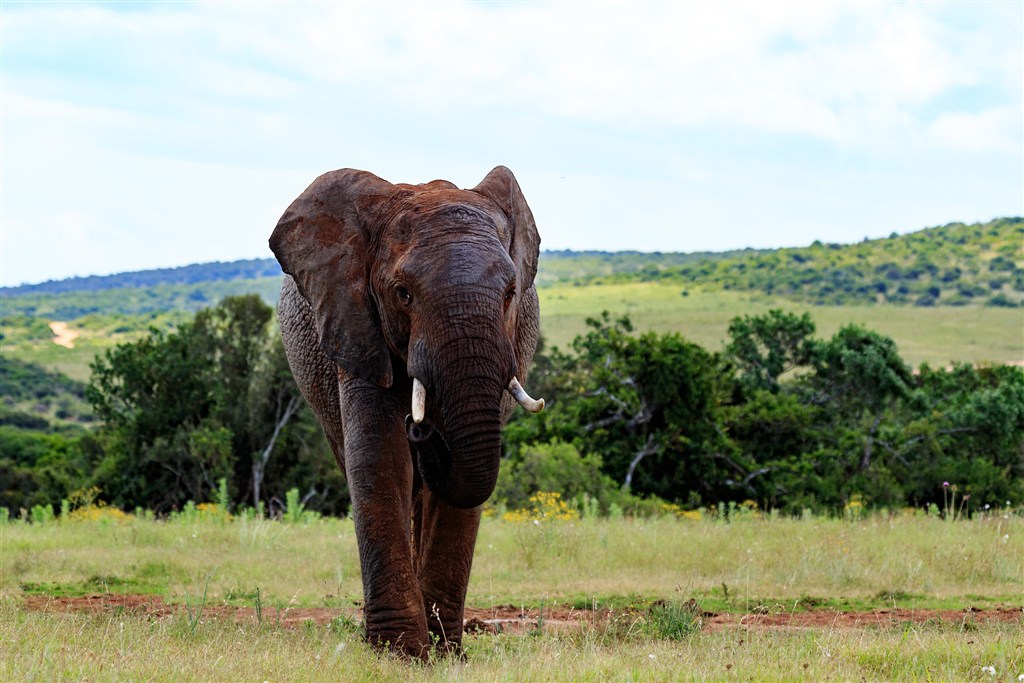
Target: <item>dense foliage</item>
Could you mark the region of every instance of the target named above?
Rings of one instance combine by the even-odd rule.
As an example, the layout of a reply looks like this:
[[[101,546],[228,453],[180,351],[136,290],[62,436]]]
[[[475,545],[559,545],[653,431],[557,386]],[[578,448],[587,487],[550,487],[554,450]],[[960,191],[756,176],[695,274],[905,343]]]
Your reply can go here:
[[[69,379],[63,375],[5,355],[0,356],[0,425],[28,428],[43,431],[65,431],[93,422],[92,411],[85,398],[86,384]]]
[[[38,504],[53,504],[95,486],[103,500],[127,509],[139,506],[163,512],[181,508],[187,501],[211,500],[221,479],[227,480],[229,497],[237,504],[282,506],[287,490],[300,487],[306,507],[330,513],[342,512],[347,506],[347,489],[313,417],[303,403],[288,370],[280,338],[271,323],[273,311],[255,295],[229,298],[170,333],[156,329],[139,341],[119,345],[94,362],[92,379],[85,393],[102,425],[96,431],[71,439],[7,427],[0,452],[0,467],[9,483],[0,492],[0,504],[16,510]]]
[[[849,504],[884,506],[941,504],[948,493],[942,482],[955,482],[970,508],[1024,498],[1024,370],[1010,366],[982,367],[959,365],[949,370],[923,367],[916,374],[903,363],[891,339],[855,325],[844,326],[828,340],[815,339],[811,318],[772,310],[768,315],[737,318],[730,329],[731,341],[725,355],[710,354],[673,333],[632,335],[629,320],[590,320],[591,331],[574,341],[574,354],[543,353],[531,385],[552,399],[544,414],[517,416],[507,433],[510,469],[523,468],[536,457],[536,443],[548,444],[552,461],[558,443],[570,444],[584,459],[599,458],[601,473],[634,494],[659,497],[691,507],[750,499],[763,506],[789,511],[842,509]],[[572,497],[584,472],[567,470],[563,486],[552,489]],[[520,497],[541,489],[539,485],[515,493]]]

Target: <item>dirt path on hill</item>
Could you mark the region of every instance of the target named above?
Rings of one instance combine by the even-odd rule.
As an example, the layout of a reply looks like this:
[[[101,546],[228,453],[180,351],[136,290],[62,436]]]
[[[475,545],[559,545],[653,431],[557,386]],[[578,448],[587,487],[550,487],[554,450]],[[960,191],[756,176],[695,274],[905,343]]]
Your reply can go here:
[[[702,613],[703,628],[707,631],[730,629],[786,629],[892,627],[907,623],[938,622],[956,624],[987,622],[1020,622],[1024,617],[1024,606],[1003,608],[950,610],[884,609],[862,612],[840,612],[832,610],[815,610],[793,613]],[[539,629],[556,631],[608,625],[617,620],[631,622],[641,618],[645,612],[634,610],[580,610],[558,606],[543,609],[525,609],[510,604],[486,608],[466,608],[466,631],[470,633],[498,633],[525,634]],[[105,594],[79,597],[28,596],[24,600],[24,608],[31,611],[124,614],[157,618],[168,618],[186,609],[184,605],[167,603],[159,596]],[[260,622],[294,628],[308,621],[323,625],[340,616],[355,620],[362,618],[359,608],[263,608],[259,615],[254,607],[205,605],[202,612],[205,618],[228,619],[240,624]]]
[[[54,335],[53,342],[58,345],[70,349],[74,348],[74,340],[81,334],[77,331],[69,329],[68,323],[64,322],[55,321],[48,324]]]

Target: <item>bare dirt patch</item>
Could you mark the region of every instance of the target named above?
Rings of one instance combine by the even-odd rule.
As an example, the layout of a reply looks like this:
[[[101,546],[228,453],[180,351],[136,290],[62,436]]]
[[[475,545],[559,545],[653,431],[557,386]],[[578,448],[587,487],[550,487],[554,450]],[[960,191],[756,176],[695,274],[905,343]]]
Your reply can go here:
[[[69,329],[68,323],[56,321],[48,324],[54,335],[53,342],[58,345],[70,349],[74,348],[74,340],[81,334],[77,331]]]
[[[713,631],[735,628],[746,629],[799,629],[893,627],[908,623],[921,624],[927,622],[953,624],[992,622],[1021,622],[1024,617],[1024,607],[951,610],[889,609],[855,612],[820,610],[790,613],[702,613],[703,629]],[[546,630],[567,630],[608,623],[617,618],[640,618],[643,611],[574,609],[557,606],[543,609],[526,609],[509,604],[486,608],[465,608],[466,632],[471,633],[527,633],[540,628]],[[74,597],[27,596],[23,603],[26,610],[63,613],[77,612],[138,615],[156,619],[170,617],[187,609],[185,605],[167,603],[160,596],[103,594]],[[258,614],[255,607],[204,605],[202,613],[204,618],[229,619],[237,623],[270,623],[293,628],[308,622],[324,625],[341,616],[353,620],[361,619],[361,611],[356,608],[263,608]],[[193,613],[199,608],[191,606]]]

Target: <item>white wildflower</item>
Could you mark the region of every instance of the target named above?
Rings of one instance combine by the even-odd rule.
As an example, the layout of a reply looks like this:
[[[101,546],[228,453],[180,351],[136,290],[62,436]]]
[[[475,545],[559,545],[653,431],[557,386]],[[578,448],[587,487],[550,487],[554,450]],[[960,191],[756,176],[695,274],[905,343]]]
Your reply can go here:
[[[996,670],[994,666],[984,666],[981,670],[991,676],[995,676],[996,674]]]

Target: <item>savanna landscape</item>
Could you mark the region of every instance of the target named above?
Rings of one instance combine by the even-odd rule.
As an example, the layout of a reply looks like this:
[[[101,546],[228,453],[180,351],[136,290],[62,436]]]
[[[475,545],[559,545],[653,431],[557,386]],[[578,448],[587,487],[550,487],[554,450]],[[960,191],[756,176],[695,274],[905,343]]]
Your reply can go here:
[[[345,483],[287,371],[272,313],[281,275],[272,259],[52,282],[3,290],[0,430],[0,678],[7,680],[824,680],[1017,680],[1024,667],[1024,220],[1010,218],[974,225],[952,224],[856,244],[707,254],[543,252],[538,277],[543,345],[530,383],[550,408],[536,417],[519,412],[507,429],[497,490],[485,507],[467,599],[465,656],[413,664],[362,643],[360,569]]]

